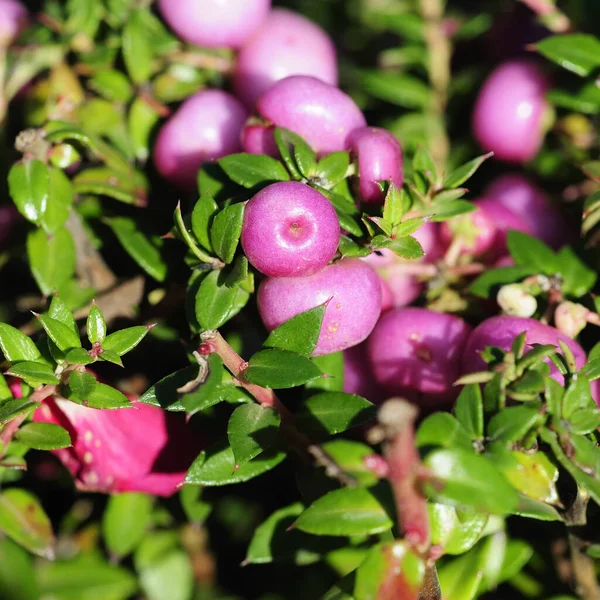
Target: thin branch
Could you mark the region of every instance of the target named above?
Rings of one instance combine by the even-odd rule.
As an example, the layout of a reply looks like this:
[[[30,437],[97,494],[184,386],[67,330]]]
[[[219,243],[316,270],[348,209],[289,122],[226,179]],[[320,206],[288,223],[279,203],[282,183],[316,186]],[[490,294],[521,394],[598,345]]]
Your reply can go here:
[[[547,28],[556,33],[565,33],[572,30],[572,25],[569,19],[556,5],[552,0],[519,0],[524,4],[530,8],[533,12],[535,12]]]

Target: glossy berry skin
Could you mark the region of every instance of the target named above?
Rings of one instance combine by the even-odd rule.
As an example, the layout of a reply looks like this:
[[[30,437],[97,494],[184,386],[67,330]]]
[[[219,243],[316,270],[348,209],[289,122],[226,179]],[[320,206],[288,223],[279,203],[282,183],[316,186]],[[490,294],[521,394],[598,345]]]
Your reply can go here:
[[[269,185],[251,198],[245,206],[241,238],[242,247],[250,263],[263,274],[272,277],[293,277],[311,275],[326,266],[336,253],[340,237],[340,228],[338,218],[334,208],[327,198],[309,186],[299,182],[281,182]]]
[[[185,41],[199,46],[239,48],[257,31],[264,21],[268,14],[271,6],[271,0],[159,0],[158,5],[161,13],[167,23],[178,36]]]
[[[344,382],[343,391],[347,393],[356,394],[363,397],[376,404],[381,402],[386,397],[377,384],[371,372],[367,351],[367,341],[347,349],[343,351],[344,361]]]
[[[7,47],[13,42],[27,25],[29,20],[29,13],[23,4],[17,0],[0,0],[0,48]]]
[[[154,149],[154,162],[161,175],[180,188],[191,190],[195,188],[197,173],[202,164],[240,151],[240,133],[248,115],[245,106],[233,96],[220,90],[204,90],[186,100],[161,128]]]
[[[544,192],[523,175],[518,173],[509,173],[498,178],[487,187],[485,191],[486,196],[494,199],[518,216],[526,224],[532,235],[540,239],[551,247],[557,249],[573,240],[575,236],[572,229]]]
[[[242,131],[241,144],[244,152],[252,154],[263,154],[274,157],[279,157],[279,151],[274,138],[272,126],[263,124],[246,124]]]
[[[99,410],[79,405],[67,400],[49,399],[34,413],[33,421],[59,424],[70,432],[73,447],[52,451],[73,475],[78,489],[106,493],[133,491],[168,497],[175,493],[182,482],[189,467],[199,452],[208,445],[206,440],[202,440],[186,422],[184,416],[149,405],[133,402],[133,408],[110,410]]]
[[[337,88],[312,77],[299,75],[289,77],[278,82],[259,98],[257,105],[258,114],[273,124],[292,130],[299,135],[319,154],[345,150],[349,148],[349,137],[353,130],[366,125],[365,118],[359,108],[349,96]]]
[[[524,163],[533,159],[539,151],[544,137],[543,126],[544,116],[549,106],[544,96],[548,89],[548,84],[542,72],[534,63],[522,59],[501,64],[487,79],[478,96],[473,116],[473,129],[475,137],[484,150],[494,152],[496,159],[514,163]]]
[[[250,107],[254,107],[257,99],[278,81],[292,75],[308,75],[319,79],[333,86],[337,86],[338,82],[337,56],[335,46],[325,31],[304,16],[287,9],[274,8],[254,36],[245,44],[238,54],[234,75],[234,88],[236,95]]]
[[[553,327],[540,323],[537,319],[511,316],[496,316],[486,320],[473,330],[467,342],[462,359],[461,370],[463,374],[484,370],[488,367],[479,354],[488,346],[495,346],[505,350],[509,350],[515,338],[522,333],[526,331],[526,342],[525,351],[532,350],[532,344],[551,344],[557,346],[560,339],[567,344],[574,354],[577,367],[581,368],[586,362],[586,354],[579,344]],[[549,359],[545,362],[549,364],[551,377],[563,385],[564,377]],[[592,391],[597,387],[593,384]],[[594,394],[597,400],[599,394]]]
[[[343,259],[308,277],[278,278],[268,278],[261,283],[258,292],[258,309],[264,324],[269,331],[302,312],[328,302],[318,342],[314,352],[315,356],[328,354],[354,346],[361,342],[370,334],[378,319],[381,311],[381,287],[376,274],[370,266],[357,259]]]
[[[458,391],[453,385],[460,373],[460,360],[463,348],[471,329],[469,325],[460,318],[449,314],[439,313],[422,308],[409,307],[391,310],[383,315],[368,340],[368,352],[373,374],[377,382],[390,394],[396,394],[423,405],[437,405],[449,403],[454,399]]]
[[[384,129],[373,127],[364,127],[353,130],[349,139],[350,148],[358,163],[358,188],[361,199],[367,203],[382,204],[385,197],[376,182],[381,181],[392,181],[399,189],[403,183],[403,165],[402,152],[399,141],[390,133]]]

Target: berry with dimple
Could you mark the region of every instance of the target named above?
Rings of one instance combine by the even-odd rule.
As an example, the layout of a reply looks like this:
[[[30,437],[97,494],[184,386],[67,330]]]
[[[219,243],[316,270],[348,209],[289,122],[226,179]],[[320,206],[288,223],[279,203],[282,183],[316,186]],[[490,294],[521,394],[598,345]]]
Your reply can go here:
[[[204,90],[186,100],[161,128],[154,149],[154,162],[161,175],[179,187],[186,189],[195,189],[197,173],[203,163],[237,152],[241,149],[240,133],[248,115],[245,106],[232,95],[220,90]]]
[[[271,5],[271,0],[159,0],[158,5],[161,13],[167,23],[179,37],[185,41],[199,46],[240,48],[262,26],[269,12]]]
[[[544,119],[550,106],[544,97],[549,87],[544,75],[534,62],[523,60],[516,60],[502,64],[488,77],[481,90],[477,99],[473,116],[473,129],[475,137],[485,150],[494,152],[495,157],[508,162],[521,163],[527,162],[534,158],[540,149],[544,135]]]
[[[234,89],[237,96],[252,108],[257,99],[278,81],[293,75],[306,75],[314,77],[336,87],[338,82],[337,56],[335,46],[325,31],[304,16],[283,8],[275,8],[268,16],[258,31],[241,49],[237,58],[234,75]]]
[[[586,362],[586,354],[579,344],[553,327],[541,323],[535,319],[513,316],[496,316],[486,320],[473,330],[467,342],[462,358],[462,374],[485,370],[487,370],[487,366],[480,354],[487,346],[494,346],[505,350],[509,350],[515,338],[522,333],[526,332],[526,340],[525,351],[532,350],[533,344],[550,345],[558,346],[559,339],[567,344],[573,353],[578,368],[583,367]],[[564,384],[564,377],[549,359],[547,359],[551,376],[560,383]],[[593,391],[596,386],[592,386]]]
[[[467,323],[457,316],[436,312],[422,308],[410,307],[388,311],[382,316],[368,340],[368,351],[371,368],[377,382],[390,394],[396,394],[423,405],[436,405],[450,402],[456,397],[457,389],[452,385],[459,378],[461,353],[471,329]]]
[[[330,262],[337,250],[340,237],[340,228],[337,215],[331,203],[319,192],[309,186],[299,182],[282,182],[269,185],[252,197],[245,206],[241,238],[242,247],[250,263],[262,273],[271,277],[289,277],[310,275],[320,270]]]
[[[383,181],[392,181],[399,189],[403,185],[403,163],[401,146],[397,139],[390,133],[384,129],[373,127],[363,127],[354,130],[351,134],[349,140],[350,148],[358,163],[358,186],[361,199],[368,203],[383,203],[384,199],[383,193],[377,183]]]
[[[274,125],[289,129],[300,135],[319,155],[348,149],[350,135],[355,129],[366,125],[365,117],[350,96],[335,87],[309,76],[298,75],[285,78],[274,85],[258,99],[257,108],[259,115]]]
[[[540,239],[553,248],[556,249],[573,240],[576,236],[573,229],[542,189],[541,189],[520,173],[510,173],[500,177],[491,183],[485,190],[485,195],[497,201],[523,220],[532,234]]]
[[[308,277],[268,278],[262,282],[258,291],[258,306],[261,318],[269,332],[298,314],[327,302],[326,309],[318,342],[313,355],[323,355],[345,349],[360,343],[369,335],[376,323],[381,311],[381,288],[377,275],[369,265],[358,259],[343,259]]]
[[[29,20],[29,13],[23,4],[17,0],[0,0],[0,48],[8,47],[16,38],[27,25]]]

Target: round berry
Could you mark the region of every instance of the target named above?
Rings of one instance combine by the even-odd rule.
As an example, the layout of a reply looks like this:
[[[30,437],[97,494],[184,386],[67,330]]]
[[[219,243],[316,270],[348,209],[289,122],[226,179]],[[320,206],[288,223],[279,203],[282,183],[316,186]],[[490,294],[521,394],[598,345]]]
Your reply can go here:
[[[276,7],[268,16],[258,31],[241,50],[237,58],[234,76],[234,88],[237,96],[252,108],[258,98],[278,81],[292,75],[307,75],[315,77],[333,86],[338,85],[338,74],[336,49],[326,32],[307,18],[290,10]]]
[[[323,154],[349,149],[349,136],[353,130],[366,125],[365,117],[350,96],[333,86],[310,76],[298,75],[285,78],[278,82],[260,97],[257,103],[257,110],[261,116],[275,125],[290,129],[305,139],[308,144],[319,154]]]
[[[18,36],[27,25],[29,20],[29,13],[23,4],[17,0],[0,0],[0,48],[8,47]]]
[[[485,82],[479,94],[473,116],[473,128],[476,139],[486,151],[493,151],[497,158],[508,162],[521,163],[527,162],[534,158],[540,149],[544,137],[543,124],[544,118],[549,106],[544,97],[549,87],[545,77],[536,65],[529,61],[518,60],[505,63],[496,69]]]
[[[397,187],[401,187],[403,183],[403,165],[402,152],[399,141],[390,133],[384,129],[373,127],[361,127],[353,131],[349,138],[350,148],[358,163],[359,192],[362,200],[367,203],[383,203],[384,197],[382,191],[376,183],[382,181],[392,181]]]
[[[446,244],[450,244],[454,240],[460,239],[461,244],[461,254],[473,256],[478,256],[488,251],[493,245],[497,235],[497,229],[494,221],[487,212],[484,207],[478,207],[475,211],[453,218],[441,224],[440,233],[442,239]]]
[[[241,244],[250,263],[263,274],[272,277],[293,277],[311,275],[326,266],[336,253],[340,237],[340,227],[336,212],[329,200],[316,190],[300,182],[282,182],[269,185],[251,198],[245,206],[241,238]]]
[[[185,41],[199,46],[239,48],[257,31],[264,21],[268,14],[271,6],[271,0],[158,0],[159,9],[167,23],[179,37]]]
[[[186,189],[195,189],[197,172],[203,163],[240,151],[240,133],[248,115],[245,106],[233,96],[220,90],[204,90],[187,99],[162,127],[158,135],[154,150],[154,162],[161,175],[179,187]]]
[[[458,390],[452,385],[459,378],[461,353],[470,331],[469,325],[459,317],[422,308],[411,307],[391,310],[383,315],[368,340],[368,352],[373,374],[377,382],[389,393],[401,395],[412,401],[425,405],[435,405],[449,402],[455,398]]]
[[[315,356],[327,354],[345,349],[360,343],[370,334],[378,319],[381,311],[381,288],[377,275],[370,266],[358,259],[345,259],[327,266],[316,274],[305,277],[281,278],[268,278],[261,283],[258,292],[258,306],[261,317],[269,332],[296,315],[327,302],[327,306],[318,342],[314,352]]]

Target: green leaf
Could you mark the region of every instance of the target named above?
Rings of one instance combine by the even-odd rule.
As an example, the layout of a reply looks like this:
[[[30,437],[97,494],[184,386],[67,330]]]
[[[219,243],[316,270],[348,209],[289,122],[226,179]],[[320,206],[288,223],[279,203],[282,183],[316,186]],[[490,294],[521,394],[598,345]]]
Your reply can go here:
[[[50,233],[54,233],[64,226],[69,216],[74,195],[72,185],[68,177],[62,171],[55,169],[49,169],[49,196],[45,211],[42,216],[41,223],[45,230]]]
[[[31,411],[39,406],[39,403],[30,401],[26,398],[21,398],[4,401],[0,405],[0,424],[3,425],[18,416]]]
[[[597,37],[587,34],[568,34],[566,35],[556,35],[548,37],[542,40],[535,45],[537,51],[550,60],[558,64],[564,68],[582,77],[587,76],[600,65],[600,41]]]
[[[521,266],[530,267],[540,273],[551,275],[559,271],[556,255],[551,249],[538,239],[522,232],[513,230],[508,232],[507,237],[507,245],[511,255],[514,259],[517,266]]]
[[[326,376],[309,382],[304,386],[308,389],[316,389],[331,392],[342,392],[344,383],[344,359],[343,352],[337,352],[331,354],[315,357],[312,360],[321,370]]]
[[[360,485],[369,487],[378,483],[379,479],[365,464],[365,458],[374,454],[373,449],[363,443],[339,438],[322,444],[322,448],[335,462],[339,466],[349,475],[353,477]]]
[[[146,566],[138,566],[140,583],[148,600],[163,600],[167,598],[171,600],[188,600],[193,597],[195,587],[194,574],[190,557],[183,549],[175,548],[162,552],[157,552],[150,564]],[[148,542],[146,538],[140,548],[144,548]]]
[[[231,263],[233,259],[238,245],[243,223],[244,207],[244,203],[231,205],[219,212],[214,216],[210,230],[210,237],[212,246],[217,255],[227,264]]]
[[[303,140],[298,140],[294,145],[293,149],[295,161],[302,175],[307,178],[312,177],[316,166],[316,152]]]
[[[472,440],[478,440],[483,438],[483,403],[480,385],[474,384],[469,384],[463,388],[456,401],[454,409],[454,415],[470,435]]]
[[[147,160],[150,154],[150,145],[152,132],[158,122],[160,117],[156,109],[147,102],[138,97],[132,102],[128,115],[128,132],[133,146],[133,150],[137,159],[143,162]]]
[[[36,571],[34,570],[32,557],[22,548],[7,538],[3,538],[0,542],[0,597],[10,600],[39,600],[40,594],[36,578]]]
[[[67,397],[71,400],[90,408],[99,409],[123,409],[132,407],[131,403],[126,396],[116,389],[108,385],[96,382],[96,384],[91,392],[84,398],[79,397],[73,390]],[[69,382],[72,376],[71,374]]]
[[[24,362],[20,362],[12,366],[7,373],[11,375],[25,380],[31,387],[36,387],[41,384],[58,384],[59,380],[55,375],[51,367],[45,363],[25,361]]]
[[[477,597],[477,591],[480,585],[483,575],[483,573],[479,566],[480,561],[478,552],[469,552],[462,556],[444,564],[438,571],[438,577],[444,600],[472,600]]]
[[[386,511],[376,498],[364,488],[346,488],[335,490],[318,499],[305,510],[295,522],[295,526],[302,531],[316,535],[346,536],[357,535],[371,535],[391,530],[393,523]]]
[[[122,367],[123,365],[122,360],[118,353],[112,350],[105,350],[100,354],[98,356],[98,360],[100,360],[112,363]]]
[[[525,495],[519,494],[519,503],[513,514],[532,519],[544,521],[562,521],[561,517],[557,511],[551,506],[545,503],[529,498]]]
[[[314,175],[316,179],[320,180],[323,186],[330,189],[342,181],[347,174],[350,163],[350,158],[347,152],[338,151],[329,154],[321,158],[317,164]]]
[[[321,392],[310,397],[303,403],[300,410],[296,416],[297,427],[311,436],[322,438],[345,431],[350,428],[360,425],[374,418],[377,409],[371,402],[357,395],[340,392]]]
[[[226,173],[229,178],[240,185],[247,188],[253,188],[256,186],[281,181],[289,181],[289,176],[285,168],[280,162],[273,158],[265,155],[259,155],[240,153],[230,155],[219,160],[218,163]]]
[[[44,564],[37,573],[40,587],[42,591],[42,598],[66,600],[126,600],[136,593],[138,585],[135,576],[128,568],[104,563],[100,558],[83,555],[66,561]]]
[[[91,194],[112,198],[126,204],[143,205],[146,201],[146,191],[147,183],[139,172],[130,170],[118,170],[114,167],[91,167],[77,173],[73,179],[74,190],[78,195]]]
[[[191,219],[192,230],[199,243],[208,251],[212,251],[212,246],[210,232],[213,218],[218,210],[218,206],[214,200],[210,193],[206,192],[201,195],[199,199],[195,204],[192,212]]]
[[[179,497],[183,509],[188,520],[194,523],[201,524],[205,522],[212,510],[212,504],[201,499],[202,488],[194,486],[184,486],[180,492]]]
[[[156,406],[172,411],[184,411],[185,409],[180,400],[180,396],[177,390],[195,378],[198,373],[198,365],[191,365],[163,378],[151,387],[139,398],[139,402]]]
[[[272,446],[276,441],[279,434],[280,416],[274,409],[261,406],[257,404],[245,404],[235,409],[228,422],[227,434],[235,459],[237,467],[251,460]]]
[[[77,332],[75,332],[72,328],[53,318],[47,315],[43,314],[37,316],[39,321],[51,340],[62,352],[66,352],[71,349],[81,347],[81,341]]]
[[[153,70],[152,61],[154,52],[151,38],[148,31],[144,20],[141,15],[142,10],[137,10],[132,13],[123,30],[122,41],[123,56],[128,73],[133,82],[137,84],[145,83],[149,78]]]
[[[39,450],[50,450],[71,447],[71,438],[69,432],[62,427],[52,423],[35,422],[26,424],[20,427],[15,436],[17,440],[31,448]]]
[[[113,333],[107,336],[103,342],[102,347],[104,351],[114,351],[120,356],[125,355],[139,345],[151,328],[147,326],[134,326]]]
[[[108,100],[122,103],[126,103],[133,97],[133,88],[126,75],[119,71],[112,69],[106,69],[96,73],[88,82],[90,88]]]
[[[569,418],[569,428],[573,433],[586,435],[591,433],[600,427],[600,413],[597,408],[594,407],[575,411]]]
[[[39,225],[47,208],[50,190],[49,168],[39,160],[27,160],[24,162],[15,164],[10,170],[8,177],[9,192],[19,212],[32,223]]]
[[[453,448],[435,451],[427,455],[424,464],[432,473],[433,481],[424,483],[424,487],[428,495],[436,501],[457,506],[471,507],[478,512],[488,512],[494,514],[508,514],[514,511],[518,502],[517,493],[493,464],[481,456],[462,449]]]
[[[191,415],[204,410],[224,400],[226,391],[222,385],[223,379],[223,367],[221,358],[216,353],[210,355],[205,365],[199,366],[194,377],[184,384],[184,388],[188,389],[191,384],[194,390],[183,394],[181,397],[181,402],[187,413]]]
[[[153,501],[152,496],[140,493],[133,493],[129,492],[110,497],[102,519],[102,530],[104,539],[110,552],[118,557],[123,557],[133,552],[142,540],[151,523]]]
[[[438,412],[427,417],[421,424],[418,429],[416,437],[416,444],[418,447],[435,446],[441,446],[449,448],[454,447],[468,449],[473,449],[470,434],[455,417],[448,413]]]
[[[408,108],[423,108],[429,104],[431,96],[431,92],[428,86],[419,79],[410,75],[381,71],[369,71],[363,73],[361,80],[364,91],[382,100],[401,106]]]
[[[277,348],[297,353],[307,357],[311,355],[315,348],[320,334],[323,318],[327,307],[325,303],[297,315],[282,324],[271,332],[264,343],[265,347]]]
[[[593,381],[600,378],[600,359],[590,360],[588,356],[588,362],[583,366],[579,372],[580,375],[588,379],[588,381]]]
[[[401,222],[404,212],[404,202],[402,197],[405,192],[400,188],[397,187],[394,183],[390,183],[384,202],[383,213],[383,218],[394,226]]]
[[[597,275],[594,269],[587,266],[579,257],[570,246],[564,246],[558,253],[555,258],[558,265],[558,270],[561,274],[563,278],[561,289],[564,294],[581,297],[593,289],[597,279]]]
[[[0,531],[31,552],[44,558],[53,559],[54,555],[55,539],[53,534],[51,522],[36,497],[26,490],[17,488],[9,488],[0,495]]]
[[[481,537],[488,522],[488,515],[470,510],[461,510],[444,504],[430,503],[428,505],[432,544],[442,546],[444,554],[462,554],[471,548]]]
[[[0,323],[0,347],[7,361],[11,362],[28,361],[35,361],[41,357],[39,350],[31,339],[12,326],[5,323]]]
[[[492,439],[504,442],[515,442],[522,439],[532,428],[542,423],[543,417],[540,411],[541,407],[539,403],[535,402],[520,406],[506,407],[500,412],[494,415],[490,421],[487,429],[487,433]]]
[[[454,200],[450,201],[446,200],[438,200],[440,201],[435,201],[428,207],[420,211],[423,216],[430,216],[430,222],[440,222],[448,220],[454,217],[474,211],[476,207],[474,204],[466,200]]]
[[[73,274],[75,269],[75,248],[72,237],[69,231],[65,229],[60,229],[52,235],[47,235],[41,228],[29,233],[27,239],[27,252],[32,274],[42,293],[47,296],[67,282]]]
[[[535,274],[535,268],[528,266],[512,266],[495,269],[491,269],[486,271],[473,282],[468,288],[469,293],[482,298],[489,298],[496,295],[499,288],[504,285],[517,282],[530,275]]]
[[[322,376],[321,370],[309,359],[301,355],[286,350],[272,349],[259,351],[251,357],[244,375],[247,380],[262,387],[280,389],[296,387]]]
[[[123,217],[109,218],[106,221],[113,231],[122,246],[141,268],[149,275],[156,280],[160,282],[164,281],[167,273],[167,266],[158,248],[145,234],[138,230],[135,221],[131,219]]]
[[[69,389],[80,399],[85,401],[94,390],[97,384],[96,378],[92,373],[85,371],[72,371],[69,375]]]
[[[410,259],[416,259],[424,256],[424,251],[421,245],[416,238],[408,236],[395,239],[391,239],[382,235],[378,235],[371,240],[371,248],[376,249],[387,248],[391,250],[397,255],[403,258]]]
[[[449,189],[454,189],[459,187],[472,177],[482,164],[494,154],[492,152],[478,157],[462,165],[449,174],[444,180],[443,183],[444,188]]]
[[[97,343],[102,343],[106,336],[106,323],[102,313],[95,303],[94,303],[90,309],[87,319],[86,326],[88,339],[92,344]]]
[[[214,446],[206,452],[202,452],[189,469],[184,481],[185,484],[208,486],[220,486],[241,483],[254,478],[274,468],[285,459],[286,453],[276,448],[264,452],[252,460],[243,464],[236,470],[235,467],[236,463],[232,448],[221,443]]]
[[[199,323],[205,329],[214,329],[218,328],[239,312],[248,302],[250,295],[241,285],[227,286],[227,274],[219,271],[212,271],[202,280],[195,299],[195,313]]]
[[[357,570],[354,591],[355,600],[372,600],[377,598],[392,597],[398,600],[405,598],[416,598],[423,585],[426,566],[424,560],[417,555],[406,541],[402,540],[380,544],[371,548],[366,557]],[[394,596],[389,596],[390,592]]]
[[[48,312],[48,316],[60,322],[72,330],[75,335],[79,337],[79,330],[73,314],[64,301],[57,295],[52,298]]]

